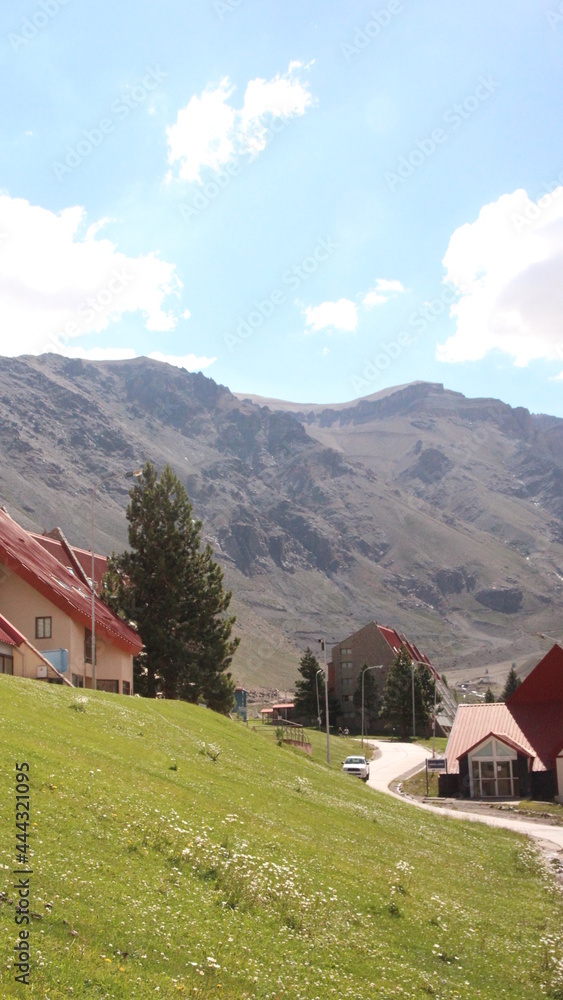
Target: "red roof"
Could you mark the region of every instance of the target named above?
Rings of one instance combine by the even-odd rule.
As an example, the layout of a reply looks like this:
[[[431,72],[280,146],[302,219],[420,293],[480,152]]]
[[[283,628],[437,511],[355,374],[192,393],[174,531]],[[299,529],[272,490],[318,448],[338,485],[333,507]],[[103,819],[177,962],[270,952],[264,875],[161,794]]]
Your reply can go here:
[[[295,707],[293,703],[279,703],[281,704],[276,704],[273,706],[273,710],[289,709],[293,709]]]
[[[534,756],[533,770],[539,771],[552,769],[554,759],[561,747],[563,739],[563,649],[556,645],[540,662],[505,703],[480,704],[459,706],[446,750],[449,772],[456,773],[459,768],[459,758],[466,754],[485,738],[493,733],[502,734],[519,745],[524,752],[531,752]]]
[[[377,625],[378,630],[395,654],[399,653],[401,646],[405,646],[412,661],[417,662],[422,662],[431,667],[430,661],[427,656],[419,651],[415,644],[410,642],[405,636],[398,633],[397,630],[387,626]]]
[[[491,732],[481,738],[472,746],[467,749],[460,757],[465,755],[465,753],[470,753],[487,740],[490,739],[497,739],[517,752],[522,753],[529,757],[533,757],[534,755],[527,747],[503,733]]]
[[[528,676],[516,689],[507,701],[511,708],[520,705],[528,705],[532,703],[549,703],[555,701],[563,704],[563,649],[560,645],[555,644]]]
[[[6,566],[75,621],[89,628],[91,621],[91,591],[79,576],[61,562],[37,541],[35,537],[17,524],[5,511],[0,510],[0,562]],[[96,597],[95,612],[97,632],[113,644],[136,656],[142,650],[142,642],[138,634]]]
[[[55,528],[50,532],[42,534],[31,533],[34,538],[48,551],[57,558],[59,562],[71,569],[81,577],[88,584],[92,574],[92,554],[90,550],[83,549],[70,545],[60,528]],[[95,553],[94,558],[94,575],[97,589],[99,590],[102,578],[107,571],[108,557]]]
[[[5,618],[0,613],[0,641],[13,646],[18,647],[26,641],[25,637]]]

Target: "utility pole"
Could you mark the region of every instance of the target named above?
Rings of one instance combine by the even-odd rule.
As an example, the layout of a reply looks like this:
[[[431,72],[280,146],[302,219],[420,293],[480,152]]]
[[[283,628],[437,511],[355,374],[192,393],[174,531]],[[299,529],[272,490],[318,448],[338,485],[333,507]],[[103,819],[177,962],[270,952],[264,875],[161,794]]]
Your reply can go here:
[[[362,750],[364,743],[364,729],[365,707],[364,681],[365,675],[369,670],[383,669],[383,665],[376,665],[363,668],[362,673],[362,697],[361,720],[361,742]]]
[[[328,668],[326,654],[326,646],[324,637],[317,640],[320,643],[323,654],[325,677],[325,704],[326,726],[327,750],[327,764],[331,764],[330,751],[329,715],[328,692]]]

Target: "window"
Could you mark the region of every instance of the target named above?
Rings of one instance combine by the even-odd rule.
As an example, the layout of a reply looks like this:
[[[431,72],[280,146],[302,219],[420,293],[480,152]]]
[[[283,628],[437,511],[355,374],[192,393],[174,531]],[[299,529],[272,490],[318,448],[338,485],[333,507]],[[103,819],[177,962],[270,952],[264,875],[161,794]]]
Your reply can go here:
[[[341,664],[341,668],[344,670],[348,669],[352,669],[353,665],[351,661],[342,661]]]
[[[75,688],[84,688],[84,678],[80,675],[72,674],[72,683]]]
[[[85,627],[84,648],[84,659],[86,663],[92,663],[92,634],[91,629]],[[96,664],[97,662],[97,648],[96,649]],[[97,641],[95,646],[97,647]]]
[[[350,648],[341,648],[341,657],[347,656],[351,656],[352,654],[352,649]]]
[[[52,617],[35,617],[35,638],[41,639],[52,638]]]
[[[119,694],[119,684],[118,680],[97,680],[97,689],[102,691]]]
[[[13,658],[14,657],[0,654],[0,673],[5,674],[13,675]]]
[[[130,682],[126,681],[122,681],[122,691],[123,695],[130,695],[131,693],[131,686]]]
[[[353,701],[353,696],[351,695],[344,695],[342,700],[347,703]]]
[[[354,685],[355,681],[355,677],[345,677],[343,678],[342,679],[342,687],[349,688]]]
[[[469,758],[472,792],[473,797],[492,798],[513,797],[519,794],[519,779],[517,767],[517,754],[513,749],[494,739],[472,753]]]

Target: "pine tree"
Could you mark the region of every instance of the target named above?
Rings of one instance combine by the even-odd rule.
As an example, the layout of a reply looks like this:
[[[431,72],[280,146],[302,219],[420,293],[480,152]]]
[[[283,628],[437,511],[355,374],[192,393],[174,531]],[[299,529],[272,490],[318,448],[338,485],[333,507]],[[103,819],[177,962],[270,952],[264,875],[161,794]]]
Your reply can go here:
[[[485,694],[485,700],[484,698],[485,703],[493,703],[495,702],[495,698],[493,693],[490,687],[489,686]]]
[[[500,697],[499,698],[499,702],[506,702],[508,699],[514,692],[520,684],[521,682],[516,673],[515,667],[513,664],[507,676],[504,688]]]
[[[209,707],[222,712],[229,712],[234,699],[234,684],[227,670],[239,640],[230,638],[235,617],[225,617],[232,597],[223,587],[223,574],[209,545],[202,546],[200,536],[202,524],[193,518],[191,505],[183,485],[167,465],[159,478],[153,464],[147,463],[140,479],[131,490],[128,511],[130,551],[111,558],[103,589],[104,599],[122,615],[136,624],[144,644],[144,650],[136,665],[136,691],[152,698],[159,692],[168,698],[179,698],[193,702],[203,699]]]
[[[316,722],[320,708],[321,725],[325,718],[325,689],[324,672],[317,673],[320,669],[319,662],[308,646],[300,661],[299,672],[303,679],[296,682],[296,691],[294,700],[296,717]],[[317,683],[319,701],[317,702]]]
[[[397,729],[401,738],[407,739],[413,730],[413,709],[412,692],[413,678],[412,661],[406,648],[402,646],[389,668],[384,688],[381,715],[391,727]],[[429,714],[420,673],[415,669],[414,674],[415,708],[416,729],[419,733],[428,726]]]

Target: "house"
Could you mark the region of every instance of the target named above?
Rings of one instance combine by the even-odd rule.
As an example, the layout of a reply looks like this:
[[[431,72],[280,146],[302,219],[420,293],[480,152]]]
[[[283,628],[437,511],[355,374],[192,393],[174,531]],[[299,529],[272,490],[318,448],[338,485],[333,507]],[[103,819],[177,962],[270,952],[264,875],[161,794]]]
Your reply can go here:
[[[556,644],[504,703],[460,705],[446,749],[447,772],[439,777],[440,795],[474,798],[530,798],[544,800],[555,798],[563,802],[563,648]]]
[[[72,684],[77,687],[92,687],[92,593],[87,575],[73,563],[69,565],[38,538],[23,528],[1,508],[0,513],[0,612],[33,647],[63,675],[68,675]],[[143,649],[139,635],[105,605],[98,597],[94,595],[96,638],[96,685],[98,689],[123,694],[133,694],[133,657]]]
[[[53,683],[72,685],[68,679],[53,666],[51,662],[38,651],[4,616],[0,614],[0,673],[16,676],[33,678]]]
[[[339,719],[342,725],[354,727],[360,715],[354,705],[354,693],[361,681],[362,667],[382,665],[383,670],[374,672],[378,687],[381,691],[385,683],[388,669],[400,650],[401,646],[405,646],[413,662],[423,662],[435,674],[428,657],[421,653],[417,647],[394,629],[373,621],[332,647],[331,660],[328,665],[329,681],[329,688],[341,706],[341,713]]]

